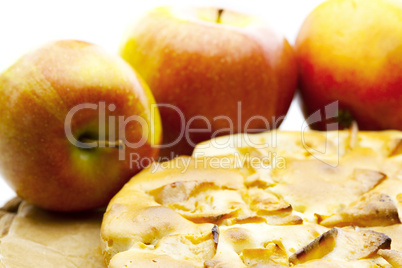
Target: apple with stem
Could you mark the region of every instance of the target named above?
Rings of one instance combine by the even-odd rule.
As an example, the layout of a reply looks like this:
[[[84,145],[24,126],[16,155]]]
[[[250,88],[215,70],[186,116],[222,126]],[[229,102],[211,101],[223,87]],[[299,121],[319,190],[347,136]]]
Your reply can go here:
[[[158,110],[152,107],[154,100],[149,88],[126,62],[117,56],[109,54],[97,46],[84,42],[72,40],[63,40],[50,43],[23,56],[0,76],[0,173],[20,197],[42,208],[58,211],[77,211],[86,210],[106,205],[113,195],[134,175],[144,166],[138,164],[138,159],[156,160],[159,150],[157,146],[161,140],[161,126]]]
[[[128,30],[123,40],[120,52],[121,56],[135,68],[149,85],[160,107],[164,136],[162,151],[162,156],[174,156],[180,154],[191,154],[195,144],[216,136],[241,132],[258,132],[279,127],[287,112],[295,91],[297,82],[297,66],[293,50],[284,37],[276,33],[257,17],[218,8],[204,8],[160,7],[150,11],[136,21]]]

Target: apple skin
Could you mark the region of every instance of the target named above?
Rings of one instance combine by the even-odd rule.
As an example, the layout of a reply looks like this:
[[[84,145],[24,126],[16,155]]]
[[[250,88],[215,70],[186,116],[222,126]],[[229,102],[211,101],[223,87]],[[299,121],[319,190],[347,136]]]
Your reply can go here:
[[[338,100],[340,109],[349,114],[357,122],[360,129],[365,130],[402,129],[402,3],[394,0],[330,0],[317,7],[307,18],[301,28],[297,38],[295,48],[299,65],[300,75],[300,89],[306,117],[318,110],[324,111],[324,107],[328,104]],[[325,130],[327,125],[332,119],[321,121],[311,126],[316,129]],[[326,115],[332,117],[337,115]]]
[[[185,137],[176,145],[168,148],[162,148],[161,155],[165,157],[191,153],[195,144],[217,136],[241,132],[258,132],[279,127],[290,106],[297,84],[297,65],[293,49],[285,38],[275,33],[256,17],[225,10],[221,13],[220,22],[216,22],[219,12],[217,8],[195,8],[161,7],[152,10],[136,21],[127,31],[126,35],[123,39],[120,52],[121,56],[137,70],[150,87],[158,104],[172,104],[181,111],[185,119],[183,124],[193,129],[207,129],[205,133],[186,131],[192,143],[191,145]],[[164,147],[179,137],[184,129],[177,112],[170,108],[160,107],[164,137]],[[215,117],[224,116],[231,119],[231,124],[225,119]],[[253,119],[254,116],[261,116],[264,120]],[[241,116],[238,108],[238,102],[241,102]],[[204,119],[191,120],[201,115]],[[208,131],[206,121],[211,124]]]
[[[20,59],[0,76],[0,173],[20,197],[42,208],[57,211],[81,211],[104,206],[140,168],[137,164],[130,167],[130,153],[136,153],[139,157],[157,158],[159,149],[152,145],[160,144],[161,126],[159,115],[156,110],[154,118],[150,118],[150,107],[154,100],[146,84],[142,82],[129,65],[117,56],[109,54],[97,46],[85,42],[70,40],[63,40],[50,43],[27,54]],[[137,148],[124,147],[125,161],[118,159],[119,148],[103,148],[81,149],[67,139],[65,131],[65,119],[68,112],[77,105],[85,103],[99,104],[104,101],[107,108],[111,104],[115,105],[114,112],[106,108],[106,119],[112,116],[122,116],[141,115],[154,129],[153,144],[147,135],[145,144]],[[99,137],[99,110],[83,109],[74,114],[71,123],[72,133],[77,140],[81,135]],[[124,131],[127,141],[136,142],[146,133],[139,124],[133,121],[115,132],[117,137]],[[110,120],[106,120],[106,128],[108,130]]]

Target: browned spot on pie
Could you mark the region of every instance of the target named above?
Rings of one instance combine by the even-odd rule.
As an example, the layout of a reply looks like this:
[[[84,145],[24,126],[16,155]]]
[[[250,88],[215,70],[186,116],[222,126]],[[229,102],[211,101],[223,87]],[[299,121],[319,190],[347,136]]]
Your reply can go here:
[[[391,157],[398,155],[402,153],[402,139],[400,139],[396,141],[396,144],[394,148],[390,150],[390,152],[388,156]]]
[[[213,240],[217,247],[219,240],[219,227],[216,225],[214,225],[214,227],[212,229]]]
[[[298,264],[303,263],[310,260],[316,259],[320,259],[327,254],[332,251],[335,246],[335,239],[338,234],[339,230],[338,228],[334,228],[326,232],[318,237],[309,244],[294,254],[289,258],[289,262],[293,264]]]
[[[223,232],[222,235],[226,241],[227,241],[234,246],[234,250],[239,254],[240,254],[241,250],[245,248],[249,248],[252,247],[252,234],[249,230],[239,227],[233,227]]]
[[[339,213],[322,220],[320,224],[327,227],[333,227],[335,226],[340,227],[352,225],[353,226],[367,227],[374,226],[386,226],[400,223],[400,221],[397,208],[391,197],[385,194],[373,192],[363,195],[359,200],[351,204],[344,210]]]
[[[326,232],[298,251],[289,258],[289,262],[292,264],[300,264],[312,260],[319,259],[323,259],[330,254],[336,255],[339,259],[357,260],[370,257],[377,253],[378,249],[389,249],[391,244],[391,238],[382,233],[376,232],[369,230],[356,230],[352,228],[341,229],[336,227]]]

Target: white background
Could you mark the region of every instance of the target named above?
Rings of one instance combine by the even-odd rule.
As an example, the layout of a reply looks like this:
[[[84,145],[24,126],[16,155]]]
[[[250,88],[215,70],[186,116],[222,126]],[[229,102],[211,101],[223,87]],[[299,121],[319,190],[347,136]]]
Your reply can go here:
[[[28,50],[39,46],[49,41],[61,39],[76,39],[86,41],[100,45],[112,53],[117,53],[118,47],[124,31],[133,19],[151,7],[161,5],[189,3],[190,1],[160,1],[153,0],[141,1],[129,0],[105,1],[57,1],[43,0],[25,1],[1,0],[0,5],[0,72],[4,71]],[[266,19],[271,26],[286,37],[292,45],[302,23],[306,17],[322,0],[249,0],[245,1],[221,0],[210,0],[196,1],[191,2],[198,5],[223,7],[254,14]],[[280,129],[293,130],[300,130],[303,121],[298,102],[294,101],[284,122]],[[0,207],[15,194],[0,176]]]

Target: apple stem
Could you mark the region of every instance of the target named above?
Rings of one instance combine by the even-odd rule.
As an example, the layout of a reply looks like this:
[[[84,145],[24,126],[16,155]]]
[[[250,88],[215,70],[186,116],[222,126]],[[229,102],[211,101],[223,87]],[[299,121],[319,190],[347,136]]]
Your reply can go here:
[[[340,109],[338,112],[337,116],[337,120],[341,126],[341,127],[345,128],[349,128],[352,124],[354,120],[353,116],[352,115],[349,111],[344,109]]]
[[[221,17],[224,10],[225,9],[218,9],[217,20],[216,18],[216,23],[221,23]]]
[[[97,140],[88,138],[84,138],[80,140],[80,141],[84,143],[91,143],[96,142],[98,143],[98,147],[106,147],[120,149],[124,149],[124,142],[121,140],[114,141],[102,140]]]

